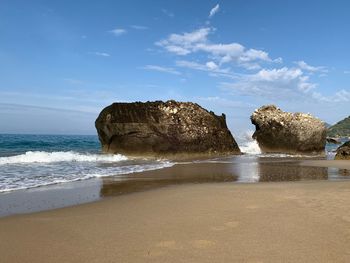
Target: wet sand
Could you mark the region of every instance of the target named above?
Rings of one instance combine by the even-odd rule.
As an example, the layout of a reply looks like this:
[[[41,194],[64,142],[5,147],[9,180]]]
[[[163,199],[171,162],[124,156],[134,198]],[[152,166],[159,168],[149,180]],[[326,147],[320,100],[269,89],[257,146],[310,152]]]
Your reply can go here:
[[[172,186],[109,198],[97,202],[45,212],[0,218],[0,253],[2,262],[350,262],[350,252],[348,246],[350,239],[350,182],[309,181],[307,182],[287,182],[248,184],[233,184],[225,183]]]
[[[350,171],[350,160],[307,160],[301,162],[301,165],[317,167],[329,167],[341,169],[349,169]]]

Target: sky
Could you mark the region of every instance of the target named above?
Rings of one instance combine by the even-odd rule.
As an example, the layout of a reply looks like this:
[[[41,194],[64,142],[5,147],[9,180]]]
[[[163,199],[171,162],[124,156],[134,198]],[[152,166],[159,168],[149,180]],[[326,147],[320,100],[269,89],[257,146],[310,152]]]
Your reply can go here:
[[[219,115],[225,112],[230,130],[237,136],[254,128],[250,121],[250,116],[255,109],[267,104],[274,104],[286,111],[310,113],[328,123],[333,124],[350,115],[350,51],[350,1],[330,1],[230,0],[216,1],[206,0],[92,1],[37,1],[0,0],[0,133],[71,134],[97,134],[93,123],[101,110],[114,102],[150,101],[171,99],[195,102]]]

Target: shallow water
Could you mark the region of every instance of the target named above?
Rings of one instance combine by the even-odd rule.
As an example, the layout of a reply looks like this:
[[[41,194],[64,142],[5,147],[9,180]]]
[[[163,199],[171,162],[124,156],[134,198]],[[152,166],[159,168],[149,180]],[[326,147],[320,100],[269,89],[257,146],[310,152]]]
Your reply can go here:
[[[249,154],[206,160],[194,160],[186,162],[179,162],[168,160],[159,160],[143,158],[132,158],[121,155],[105,155],[100,152],[97,136],[16,135],[0,135],[0,216],[12,214],[45,210],[88,202],[111,196],[136,192],[176,184],[217,182],[240,183],[274,182],[287,181],[318,180],[350,180],[349,171],[334,168],[314,167],[301,166],[301,160],[320,159],[332,159],[337,145],[328,145],[324,156],[302,156],[282,154],[260,154],[256,142],[250,140],[239,143],[242,150],[249,150]]]

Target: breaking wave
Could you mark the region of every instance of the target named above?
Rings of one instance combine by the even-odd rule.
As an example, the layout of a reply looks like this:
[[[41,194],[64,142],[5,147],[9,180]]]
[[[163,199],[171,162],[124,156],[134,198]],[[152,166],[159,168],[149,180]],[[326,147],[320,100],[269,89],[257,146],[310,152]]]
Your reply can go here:
[[[256,155],[261,154],[261,151],[257,142],[252,138],[253,132],[254,131],[248,130],[239,137],[238,142],[240,149],[243,153],[251,155]]]
[[[128,157],[118,154],[113,155],[93,154],[84,154],[71,151],[65,152],[56,152],[34,151],[28,151],[28,152],[18,155],[6,157],[0,157],[0,165],[12,164],[33,163],[46,163],[69,162],[85,162],[106,163],[111,163],[128,160]]]

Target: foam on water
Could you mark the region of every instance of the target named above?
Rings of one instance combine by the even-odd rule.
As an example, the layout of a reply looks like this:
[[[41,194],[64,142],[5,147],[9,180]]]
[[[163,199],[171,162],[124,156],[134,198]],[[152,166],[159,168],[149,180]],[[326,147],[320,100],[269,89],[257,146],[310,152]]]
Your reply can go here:
[[[17,190],[68,182],[111,176],[117,176],[121,179],[127,174],[160,169],[173,166],[175,163],[167,161],[134,160],[116,163],[108,162],[97,164],[93,162],[73,162],[31,163],[11,164],[3,165],[0,174],[0,192],[7,192]]]
[[[106,163],[123,161],[128,159],[127,157],[119,154],[113,155],[91,154],[84,154],[71,151],[65,152],[56,152],[34,151],[28,151],[26,153],[14,156],[6,157],[0,157],[0,165],[14,164],[35,163],[46,163],[69,162],[95,162]]]
[[[256,155],[261,154],[261,151],[257,142],[257,141],[252,138],[252,136],[254,132],[250,130],[249,130],[244,133],[238,138],[238,143],[240,148],[242,152],[243,153],[251,155]]]
[[[252,155],[256,155],[261,154],[261,152],[260,148],[258,144],[255,140],[251,140],[253,141],[248,141],[241,145],[240,148],[243,153]]]

